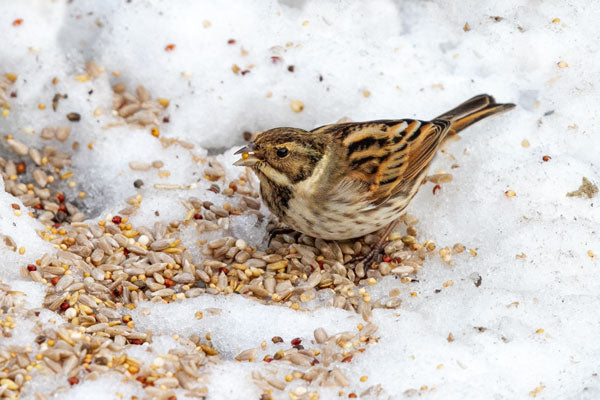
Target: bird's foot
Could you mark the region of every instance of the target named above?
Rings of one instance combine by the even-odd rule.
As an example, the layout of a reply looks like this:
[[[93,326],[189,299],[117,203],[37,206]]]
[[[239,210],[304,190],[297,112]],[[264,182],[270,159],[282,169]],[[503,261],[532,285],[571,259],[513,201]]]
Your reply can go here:
[[[385,240],[379,242],[365,255],[359,256],[352,258],[348,263],[356,267],[360,265],[367,270],[377,261],[382,252],[383,247],[385,243]]]
[[[271,242],[277,235],[284,234],[288,234],[295,233],[299,235],[300,233],[290,228],[286,227],[276,227],[268,231],[269,236],[268,243],[268,247],[270,246]]]
[[[384,233],[380,238],[372,249],[365,255],[356,257],[350,260],[350,264],[352,264],[360,270],[356,272],[360,272],[361,268],[357,267],[362,267],[363,274],[366,274],[366,272],[374,263],[378,261],[379,257],[382,255],[385,244],[386,245],[388,236],[392,232],[399,222],[399,218],[388,225]]]

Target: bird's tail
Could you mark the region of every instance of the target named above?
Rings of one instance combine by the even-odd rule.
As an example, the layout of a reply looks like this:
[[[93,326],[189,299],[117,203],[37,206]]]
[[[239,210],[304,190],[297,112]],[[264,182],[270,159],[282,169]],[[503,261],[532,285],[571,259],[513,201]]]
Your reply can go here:
[[[456,133],[477,122],[492,115],[497,114],[511,109],[515,107],[513,103],[497,104],[492,96],[485,94],[481,94],[470,99],[451,110],[437,117],[436,119],[450,121],[452,124],[450,130],[451,133]]]

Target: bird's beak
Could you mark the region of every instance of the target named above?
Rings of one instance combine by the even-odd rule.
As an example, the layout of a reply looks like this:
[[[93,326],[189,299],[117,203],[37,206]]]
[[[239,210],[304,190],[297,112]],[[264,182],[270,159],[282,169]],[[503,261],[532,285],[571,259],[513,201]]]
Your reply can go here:
[[[243,156],[241,158],[232,165],[239,166],[243,166],[252,167],[260,161],[262,161],[255,152],[255,148],[254,143],[252,143],[246,146],[245,146],[234,153],[235,155],[240,154]]]

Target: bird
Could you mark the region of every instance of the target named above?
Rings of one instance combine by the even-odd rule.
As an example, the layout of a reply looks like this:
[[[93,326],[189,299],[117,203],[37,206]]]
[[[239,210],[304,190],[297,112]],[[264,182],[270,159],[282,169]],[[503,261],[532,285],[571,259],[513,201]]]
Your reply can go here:
[[[485,118],[515,108],[513,103],[498,104],[492,96],[482,93],[429,121],[413,119],[397,119],[339,123],[322,126],[310,131],[289,127],[274,128],[260,133],[248,144],[234,153],[242,157],[233,164],[251,168],[260,181],[260,191],[263,202],[285,228],[316,238],[327,240],[346,240],[360,237],[387,228],[371,252],[357,261],[367,263],[371,262],[384,245],[387,237],[395,227],[403,211],[417,193],[438,150],[447,138]]]

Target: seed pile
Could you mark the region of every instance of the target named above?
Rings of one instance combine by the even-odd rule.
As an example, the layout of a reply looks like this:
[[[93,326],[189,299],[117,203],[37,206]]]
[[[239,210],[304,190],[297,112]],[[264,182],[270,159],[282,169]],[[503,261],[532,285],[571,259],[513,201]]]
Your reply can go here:
[[[129,124],[140,125],[144,127],[150,127],[153,136],[159,137],[159,122],[169,122],[169,117],[160,118],[162,114],[169,105],[169,100],[164,98],[158,98],[153,101],[149,91],[142,85],[136,86],[135,95],[127,91],[127,87],[124,83],[120,82],[113,86],[113,98],[112,107],[115,114],[122,118]]]
[[[50,146],[45,146],[41,152],[34,148],[29,147],[11,136],[7,135],[4,142],[7,146],[16,156],[14,160],[0,157],[0,168],[6,191],[21,200],[24,205],[31,208],[30,216],[37,218],[43,223],[58,227],[64,223],[84,221],[85,216],[73,202],[67,199],[68,192],[76,187],[76,183],[72,179],[74,172],[66,169],[71,166],[71,154],[60,152],[57,148]],[[15,215],[19,216],[23,212],[17,204],[13,204]],[[86,197],[84,192],[80,192],[76,195],[80,198]],[[72,193],[70,197],[76,197]]]
[[[273,354],[265,354],[261,360],[269,364],[278,361],[278,369],[270,366],[252,372],[252,378],[256,385],[263,390],[263,399],[269,399],[273,390],[286,391],[290,385],[295,387],[287,392],[289,399],[319,399],[318,391],[312,391],[306,386],[317,387],[321,386],[346,388],[350,385],[350,381],[339,367],[346,363],[350,363],[354,357],[358,357],[368,346],[376,343],[378,339],[375,335],[377,329],[376,325],[370,323],[365,326],[361,323],[357,327],[357,331],[345,331],[330,336],[323,328],[317,328],[314,332],[314,339],[311,343],[310,348],[305,348],[300,337],[291,340],[292,347],[286,348],[281,348],[284,344],[283,339],[276,336],[271,339],[275,346],[280,348]],[[267,341],[261,343],[260,348],[253,348],[245,350],[236,356],[236,360],[252,362],[256,360],[259,353],[267,348]],[[374,389],[368,388],[366,392]]]
[[[2,369],[0,373],[0,397],[15,399],[24,388],[25,383],[31,380],[34,374],[60,374],[66,377],[64,384],[58,387],[78,384],[80,379],[93,380],[105,373],[121,373],[126,380],[137,381],[144,385],[147,396],[158,399],[173,399],[174,393],[173,388],[185,388],[191,396],[203,398],[207,393],[206,387],[201,383],[206,379],[202,367],[212,359],[217,359],[217,353],[208,340],[204,340],[196,336],[189,338],[176,338],[184,349],[175,349],[157,357],[150,363],[145,364],[129,356],[125,353],[130,346],[142,343],[118,333],[119,324],[109,323],[102,329],[95,327],[88,329],[70,323],[43,327],[38,322],[33,330],[36,335],[34,344],[26,346],[10,346],[0,350],[0,365]],[[24,311],[21,304],[24,293],[10,291],[7,285],[0,284],[0,301],[2,305],[0,312],[3,337],[11,337],[17,319],[33,319],[40,313],[35,311]],[[44,399],[48,398],[47,394],[36,393],[36,398]],[[129,317],[125,315],[121,320],[126,321]],[[106,332],[112,332],[113,336]]]

